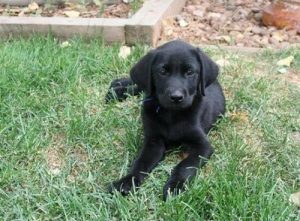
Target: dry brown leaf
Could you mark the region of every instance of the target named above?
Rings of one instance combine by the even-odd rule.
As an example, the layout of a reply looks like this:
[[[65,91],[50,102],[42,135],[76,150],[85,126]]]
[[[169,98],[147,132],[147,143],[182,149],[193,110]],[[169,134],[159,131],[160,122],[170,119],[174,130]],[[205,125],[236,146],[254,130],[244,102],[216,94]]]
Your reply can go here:
[[[39,5],[35,2],[33,2],[28,5],[28,10],[31,12],[33,12],[37,10],[38,8],[39,10]]]
[[[58,168],[52,168],[54,169],[49,169],[49,172],[54,175],[56,176],[60,174],[61,172],[62,171]]]
[[[284,67],[281,67],[276,70],[281,74],[286,74],[288,71],[288,69]]]
[[[25,16],[25,12],[29,9],[26,8],[22,10],[18,15],[18,17],[24,17]],[[25,11],[25,9],[26,9],[26,10]]]
[[[20,8],[14,8],[10,9],[6,9],[5,11],[10,14],[18,14],[22,11],[21,10]]]
[[[278,41],[278,42],[282,42],[284,40],[284,36],[281,32],[277,31],[272,33],[272,38]]]
[[[221,67],[224,67],[230,65],[230,62],[228,60],[224,59],[220,59],[215,62]]]
[[[71,44],[67,41],[65,41],[61,43],[60,46],[61,48],[65,48],[71,46]]]
[[[291,203],[292,203],[298,206],[299,208],[300,206],[300,192],[296,192],[296,193],[291,194],[289,199]]]
[[[279,66],[285,66],[290,67],[290,66],[294,59],[294,56],[291,56],[287,57],[278,61],[277,64]]]
[[[120,48],[118,56],[119,56],[119,57],[124,59],[129,56],[131,52],[131,48],[127,46],[124,46],[120,47]]]
[[[179,22],[179,26],[182,27],[187,27],[189,25],[188,22],[183,19],[181,19],[177,22]]]
[[[223,36],[218,36],[214,39],[224,42],[223,41],[227,43],[230,43],[231,41],[231,40],[230,36],[226,35],[221,35]]]
[[[72,18],[76,18],[79,17],[80,13],[80,12],[72,10],[70,11],[65,11],[64,14],[68,17]]]

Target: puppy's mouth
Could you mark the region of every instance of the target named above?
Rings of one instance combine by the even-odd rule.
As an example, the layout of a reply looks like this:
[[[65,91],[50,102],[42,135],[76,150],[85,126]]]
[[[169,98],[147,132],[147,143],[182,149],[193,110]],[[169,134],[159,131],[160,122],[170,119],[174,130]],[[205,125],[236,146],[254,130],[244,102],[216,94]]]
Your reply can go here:
[[[192,105],[192,100],[194,99],[188,98],[188,97],[183,100],[180,102],[173,102],[169,100],[169,99],[164,96],[158,96],[159,98],[159,102],[162,107],[168,110],[177,111],[184,110],[188,108]]]
[[[190,105],[176,104],[170,104],[166,105],[162,104],[163,107],[168,110],[177,111],[183,110],[188,108]]]

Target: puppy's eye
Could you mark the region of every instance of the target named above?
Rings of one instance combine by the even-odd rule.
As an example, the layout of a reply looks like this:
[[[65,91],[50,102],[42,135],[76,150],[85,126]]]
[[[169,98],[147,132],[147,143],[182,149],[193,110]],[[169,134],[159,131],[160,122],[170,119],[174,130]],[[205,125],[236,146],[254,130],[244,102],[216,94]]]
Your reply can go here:
[[[167,72],[165,68],[162,68],[159,72],[160,75],[165,76],[167,75]]]
[[[194,71],[190,69],[191,70],[188,70],[185,74],[186,76],[190,76],[194,75],[195,72]]]

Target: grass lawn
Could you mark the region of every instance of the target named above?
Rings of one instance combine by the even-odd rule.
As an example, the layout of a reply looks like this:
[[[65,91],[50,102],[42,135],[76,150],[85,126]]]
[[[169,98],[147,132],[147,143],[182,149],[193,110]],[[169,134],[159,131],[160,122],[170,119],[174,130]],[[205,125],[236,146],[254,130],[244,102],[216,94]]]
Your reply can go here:
[[[139,112],[141,98],[133,97],[122,103],[105,104],[103,99],[111,80],[117,77],[126,75],[131,67],[145,52],[144,46],[136,47],[131,55],[124,60],[118,57],[119,46],[105,46],[99,41],[85,43],[79,39],[70,41],[71,46],[62,48],[59,42],[50,38],[35,37],[25,40],[0,41],[0,220],[182,220],[300,220],[300,209],[289,203],[289,195],[300,190],[300,48],[276,53],[267,51],[260,54],[246,55],[220,50],[205,50],[214,60],[225,59],[231,63],[221,70],[220,80],[226,92],[227,112],[209,135],[215,149],[215,153],[205,168],[201,170],[189,187],[188,191],[166,202],[162,202],[162,188],[171,170],[180,160],[179,153],[172,152],[153,172],[138,191],[125,198],[118,194],[112,196],[106,192],[108,183],[124,175],[142,142],[142,133]],[[295,57],[294,61],[286,73],[282,74],[277,71],[276,61],[291,55]]]

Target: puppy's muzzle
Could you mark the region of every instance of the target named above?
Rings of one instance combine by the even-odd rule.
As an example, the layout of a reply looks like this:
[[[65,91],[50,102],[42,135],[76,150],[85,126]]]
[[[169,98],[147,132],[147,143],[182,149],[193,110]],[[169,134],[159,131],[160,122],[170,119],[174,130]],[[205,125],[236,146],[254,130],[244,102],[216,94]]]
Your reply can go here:
[[[169,97],[172,103],[180,103],[184,100],[184,96],[183,92],[179,91],[181,90],[176,90],[174,91],[173,91],[169,93]]]

